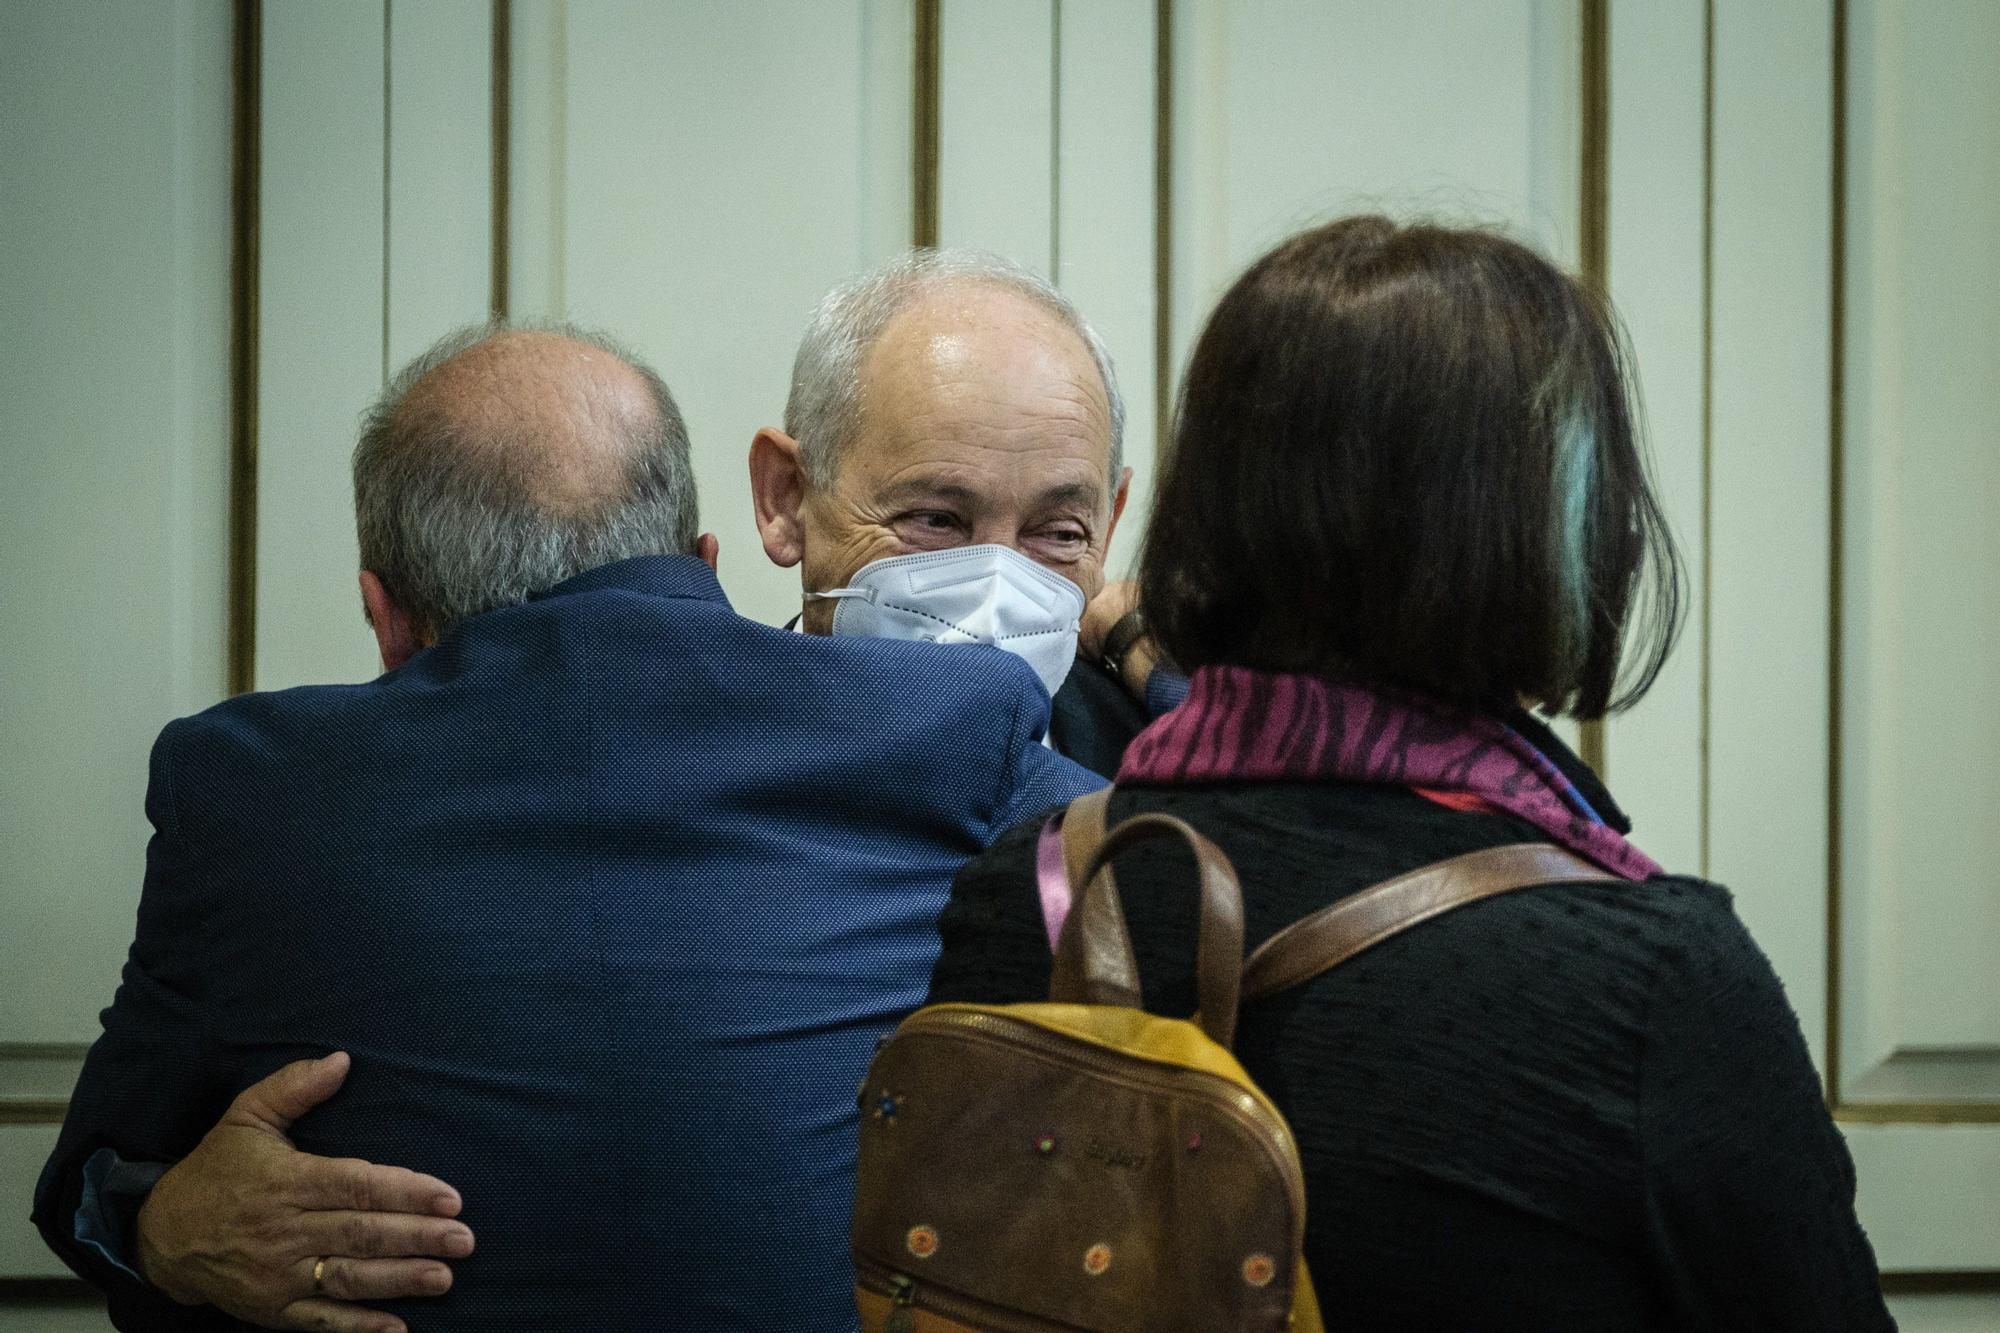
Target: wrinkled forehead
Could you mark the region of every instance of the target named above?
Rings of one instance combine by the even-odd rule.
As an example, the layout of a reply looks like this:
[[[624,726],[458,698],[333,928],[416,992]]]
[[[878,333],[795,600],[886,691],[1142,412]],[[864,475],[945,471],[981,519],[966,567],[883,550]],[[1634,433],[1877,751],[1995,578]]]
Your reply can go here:
[[[1072,482],[1091,477],[1108,490],[1111,448],[1110,409],[1101,374],[1081,337],[1045,309],[1011,292],[974,288],[931,294],[896,314],[861,360],[857,428],[842,467],[877,476],[935,465],[953,472],[984,475],[1018,484],[1032,480]]]

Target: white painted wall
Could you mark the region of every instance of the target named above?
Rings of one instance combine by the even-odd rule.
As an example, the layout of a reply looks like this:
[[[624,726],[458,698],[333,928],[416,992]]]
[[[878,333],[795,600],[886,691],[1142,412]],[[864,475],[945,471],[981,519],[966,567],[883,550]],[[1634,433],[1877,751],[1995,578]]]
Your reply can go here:
[[[142,813],[150,745],[161,725],[222,697],[228,448],[229,256],[229,5],[223,0],[166,5],[127,0],[82,6],[0,4],[0,311],[6,311],[1,361],[0,620],[8,629],[0,661],[0,1096],[63,1097],[129,944],[148,827]],[[63,1271],[26,1224],[26,1185],[54,1140],[52,1125],[0,1125],[0,1278]]]

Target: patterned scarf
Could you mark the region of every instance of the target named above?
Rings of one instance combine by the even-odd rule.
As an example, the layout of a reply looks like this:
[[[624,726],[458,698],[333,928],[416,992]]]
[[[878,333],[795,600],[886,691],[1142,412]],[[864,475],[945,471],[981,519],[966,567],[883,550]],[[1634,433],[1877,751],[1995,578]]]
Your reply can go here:
[[[1497,808],[1533,824],[1559,843],[1625,879],[1642,880],[1662,873],[1660,867],[1600,817],[1559,767],[1517,731],[1492,717],[1462,711],[1420,696],[1335,682],[1306,675],[1265,673],[1237,667],[1204,667],[1193,673],[1188,701],[1147,728],[1129,746],[1116,780],[1122,785],[1179,785],[1224,781],[1341,781],[1404,785],[1439,803],[1459,809]]]

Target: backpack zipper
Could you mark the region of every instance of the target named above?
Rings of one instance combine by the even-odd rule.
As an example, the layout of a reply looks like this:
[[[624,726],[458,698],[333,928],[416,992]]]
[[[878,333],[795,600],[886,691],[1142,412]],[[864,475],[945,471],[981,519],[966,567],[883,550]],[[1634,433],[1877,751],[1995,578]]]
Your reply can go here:
[[[921,1285],[909,1275],[857,1254],[854,1258],[859,1284],[874,1292],[891,1297],[892,1304],[881,1333],[916,1333],[916,1310],[926,1310],[968,1326],[1003,1333],[1088,1333],[1078,1326],[1029,1316],[1025,1318],[934,1284]]]

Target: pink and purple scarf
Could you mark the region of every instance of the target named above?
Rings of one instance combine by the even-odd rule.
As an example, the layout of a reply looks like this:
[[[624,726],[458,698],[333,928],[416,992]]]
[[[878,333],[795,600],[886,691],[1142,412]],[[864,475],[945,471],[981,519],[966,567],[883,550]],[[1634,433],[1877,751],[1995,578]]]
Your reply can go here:
[[[1658,865],[1598,816],[1570,779],[1523,735],[1493,717],[1463,711],[1416,695],[1344,684],[1306,675],[1265,673],[1237,667],[1204,667],[1194,672],[1187,701],[1146,728],[1128,748],[1116,781],[1121,785],[1152,786],[1231,781],[1345,781],[1404,785],[1452,809],[1500,809],[1535,825],[1555,841],[1625,879],[1641,880],[1663,873]]]

